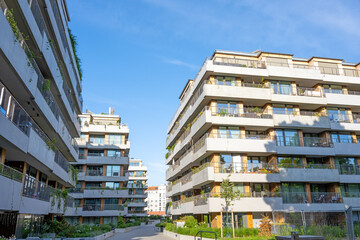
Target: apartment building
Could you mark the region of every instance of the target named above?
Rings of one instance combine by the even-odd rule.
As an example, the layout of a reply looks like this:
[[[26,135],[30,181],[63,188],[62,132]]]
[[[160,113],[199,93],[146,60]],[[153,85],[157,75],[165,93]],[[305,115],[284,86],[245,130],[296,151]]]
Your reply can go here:
[[[29,1],[7,0],[0,0],[0,102],[0,150],[1,154],[0,173],[0,188],[2,193],[0,197],[0,236],[9,236],[15,234],[17,238],[23,238],[23,230],[36,235],[38,228],[45,219],[50,219],[63,214],[65,210],[73,208],[73,199],[67,195],[66,188],[75,186],[75,174],[68,162],[76,162],[78,158],[78,148],[74,139],[80,135],[80,125],[77,119],[82,107],[81,86],[81,80],[67,26],[69,16],[65,0],[59,1],[45,1],[35,0]]]
[[[162,185],[149,187],[146,191],[148,195],[147,198],[147,202],[148,206],[147,211],[148,211],[148,215],[166,215],[166,185],[164,184],[160,184]]]
[[[128,195],[127,185],[129,177],[128,173],[130,144],[129,138],[129,129],[127,125],[121,123],[121,119],[118,115],[114,115],[112,110],[107,114],[94,114],[90,112],[78,115],[81,122],[81,135],[77,142],[79,146],[79,161],[73,164],[78,173],[76,188],[72,189],[69,194],[75,198],[75,205],[76,209],[72,209],[66,212],[66,217],[69,222],[75,224],[79,223],[90,224],[107,224],[111,223],[116,224],[118,220],[118,216],[127,216],[127,210],[125,205]]]
[[[128,187],[128,199],[126,203],[128,210],[127,217],[135,216],[143,218],[143,217],[147,216],[146,208],[147,204],[145,200],[147,195],[145,191],[147,187],[147,182],[148,178],[147,171],[147,167],[143,164],[142,160],[138,159],[131,158],[129,164],[129,179],[127,187]]]
[[[214,227],[220,227],[220,214],[224,201],[220,197],[220,183],[229,176],[234,185],[235,190],[240,192],[239,197],[231,208],[235,216],[235,227],[257,227],[263,215],[269,216],[274,222],[279,224],[290,221],[288,212],[302,212],[304,220],[315,222],[319,219],[331,221],[335,224],[344,223],[344,211],[350,206],[360,207],[360,64],[348,63],[341,59],[314,57],[308,59],[295,57],[291,55],[258,51],[247,53],[227,51],[215,51],[211,57],[206,59],[195,78],[188,81],[180,96],[180,104],[168,128],[166,164],[169,166],[166,173],[166,178],[169,183],[167,194],[172,200],[170,212],[174,219],[187,214],[193,214],[201,221],[207,221]]]

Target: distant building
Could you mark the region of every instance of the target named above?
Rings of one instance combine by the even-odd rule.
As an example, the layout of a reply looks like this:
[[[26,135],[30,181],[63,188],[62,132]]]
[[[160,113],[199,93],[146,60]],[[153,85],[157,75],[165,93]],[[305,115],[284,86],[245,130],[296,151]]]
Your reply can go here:
[[[120,116],[111,114],[94,114],[89,112],[78,115],[81,122],[81,136],[78,140],[79,150],[79,161],[72,164],[78,171],[78,181],[75,189],[70,190],[70,194],[75,198],[75,203],[76,209],[71,211],[69,209],[66,213],[67,220],[71,223],[102,224],[117,223],[119,215],[124,216],[128,216],[128,210],[126,206],[128,195],[127,183],[129,179],[128,166],[129,168],[129,159],[130,143],[128,139],[129,135],[129,127],[125,124],[121,124]]]
[[[146,209],[147,204],[145,199],[147,195],[145,191],[147,187],[147,183],[148,177],[147,172],[147,168],[140,159],[130,159],[129,166],[129,180],[127,185],[128,189],[128,200],[126,201],[128,208],[128,216],[135,215],[139,217],[143,217],[147,216]]]
[[[159,185],[161,186],[156,186],[150,187],[146,190],[147,194],[147,211],[148,215],[165,215],[166,213],[166,185],[164,184]]]

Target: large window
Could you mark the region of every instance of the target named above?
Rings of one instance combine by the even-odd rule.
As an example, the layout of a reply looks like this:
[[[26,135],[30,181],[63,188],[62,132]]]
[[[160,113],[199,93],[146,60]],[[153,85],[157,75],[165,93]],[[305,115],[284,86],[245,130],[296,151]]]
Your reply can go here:
[[[281,188],[283,199],[283,203],[307,203],[307,201],[305,189],[305,184],[303,183],[283,183],[281,184]]]
[[[353,142],[352,135],[350,133],[344,132],[331,132],[331,136],[332,142],[337,143],[353,143],[354,141]]]
[[[332,93],[339,94],[343,94],[342,86],[338,85],[323,85],[324,91],[326,93]]]
[[[112,176],[116,177],[120,176],[120,166],[116,165],[108,165],[106,168],[106,176]]]
[[[242,160],[241,155],[237,154],[220,154],[220,164],[221,164],[220,168],[220,172],[232,173],[233,172],[240,172],[244,170],[242,164]]]
[[[102,182],[86,182],[85,184],[85,188],[90,189],[94,189],[103,187],[102,186]]]
[[[237,103],[235,102],[219,101],[218,100],[217,105],[216,113],[221,116],[226,115],[230,115],[237,116],[238,112]]]
[[[277,145],[280,146],[299,146],[299,140],[298,131],[296,130],[291,130],[277,129],[276,131],[276,135]]]
[[[335,167],[339,170],[340,174],[345,174],[350,175],[357,174],[359,173],[357,164],[355,158],[351,157],[335,157],[334,159],[335,163]]]
[[[201,186],[201,191],[203,191],[205,193],[209,193],[211,191],[211,187],[210,184],[206,184],[206,185]]]
[[[121,157],[121,151],[119,150],[107,150],[107,156],[110,157]]]
[[[87,166],[86,175],[91,176],[102,176],[103,174],[103,167],[101,166],[102,167],[96,166]]]
[[[360,197],[360,184],[356,184],[345,183],[341,184],[340,183],[340,188],[343,195],[343,197]]]
[[[217,79],[217,83],[218,85],[235,86],[236,84],[236,79],[235,77],[223,76],[215,76],[216,81]]]
[[[79,148],[79,159],[85,159],[85,149],[81,148]]]
[[[251,182],[250,187],[252,193],[252,197],[262,197],[267,196],[270,191],[270,186],[269,184],[261,183],[252,183]]]
[[[343,108],[327,108],[327,113],[330,120],[330,121],[339,122],[346,122],[348,119],[346,112],[347,111]]]
[[[106,188],[113,189],[118,189],[120,185],[119,186],[119,182],[106,182],[105,185]]]
[[[240,128],[238,127],[219,127],[218,132],[219,132],[218,137],[221,138],[240,138]]]
[[[266,157],[248,156],[248,171],[251,172],[256,172],[260,169],[265,168],[266,163],[267,159]]]
[[[292,89],[291,84],[290,82],[276,81],[271,81],[271,87],[273,90],[274,94],[279,94],[288,95],[292,94]]]
[[[287,105],[277,104],[273,104],[273,113],[276,114],[290,115],[293,114],[294,110],[294,109],[293,105]]]
[[[109,144],[121,144],[122,142],[122,135],[120,134],[109,134],[108,136],[109,140]]]
[[[90,135],[89,141],[90,143],[99,144],[104,144],[105,142],[105,136],[103,135]]]
[[[88,156],[104,156],[104,150],[90,150],[89,148],[88,152]]]

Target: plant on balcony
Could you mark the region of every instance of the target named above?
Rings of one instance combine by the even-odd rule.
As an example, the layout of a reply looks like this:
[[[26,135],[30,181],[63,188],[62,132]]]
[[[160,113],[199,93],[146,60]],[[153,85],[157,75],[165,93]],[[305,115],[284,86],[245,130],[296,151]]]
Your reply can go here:
[[[81,60],[78,55],[78,51],[77,47],[78,45],[77,38],[73,33],[72,35],[72,31],[68,28],[69,35],[73,51],[76,63],[77,68],[79,73],[80,79],[81,82],[82,80],[82,73],[83,75],[81,64]]]
[[[51,84],[49,79],[44,79],[44,83],[43,81],[41,91],[43,93],[49,91],[50,91]]]
[[[227,109],[219,109],[218,115],[223,116],[225,116],[227,113]]]
[[[52,151],[56,152],[57,149],[56,144],[56,140],[54,137],[52,140],[48,140],[46,143],[48,148],[48,150],[52,150]]]
[[[79,169],[74,168],[71,164],[69,167],[69,171],[71,171],[71,176],[74,183],[75,186],[77,182],[78,170]]]
[[[29,36],[25,36],[19,29],[17,25],[17,23],[14,17],[14,9],[8,9],[6,12],[6,18],[15,36],[16,37],[15,42],[18,41],[20,42],[22,39],[27,40],[29,39]]]

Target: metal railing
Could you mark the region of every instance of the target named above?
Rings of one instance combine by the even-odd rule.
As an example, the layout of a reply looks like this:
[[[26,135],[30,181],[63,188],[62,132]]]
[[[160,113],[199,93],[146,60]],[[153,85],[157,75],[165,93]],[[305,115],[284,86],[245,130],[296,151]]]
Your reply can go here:
[[[10,179],[14,180],[18,182],[22,182],[23,174],[20,172],[12,168],[1,163],[0,164],[0,175]]]
[[[242,134],[241,135],[240,130],[237,132],[231,132],[234,130],[226,130],[226,133],[225,131],[223,132],[209,133],[208,136],[210,138],[218,138],[237,139],[243,139],[262,140],[273,140],[273,137],[269,135],[260,135],[246,134]]]
[[[333,145],[331,139],[326,138],[322,137],[303,137],[304,145],[306,147],[333,147]]]
[[[310,88],[300,87],[296,87],[297,91],[297,95],[300,96],[318,97],[324,97],[324,93],[323,93],[322,89]]]
[[[69,163],[60,151],[57,150],[55,154],[55,162],[62,168],[66,171],[69,171]]]
[[[235,163],[219,164],[213,163],[209,165],[213,167],[214,167],[214,172],[217,173],[260,173],[262,174],[277,173],[279,172],[277,164],[263,163]]]
[[[339,172],[339,174],[344,175],[359,175],[360,173],[360,166],[359,166],[352,164],[336,164],[335,167]]]
[[[278,167],[281,168],[295,168],[312,169],[331,169],[334,168],[330,165],[332,164],[308,164],[304,165],[300,163],[292,163],[280,162],[282,163],[278,163]]]
[[[272,119],[272,115],[268,113],[268,111],[264,109],[260,108],[243,108],[243,109],[232,107],[226,107],[228,108],[217,106],[210,106],[206,107],[206,109],[211,111],[212,116],[233,117],[253,118],[257,118]]]
[[[239,67],[250,68],[258,68],[262,69],[266,68],[266,66],[264,62],[256,60],[239,59],[235,58],[221,57],[216,57],[213,59],[213,63],[217,65],[235,66]]]
[[[342,198],[341,193],[331,192],[311,192],[312,202],[313,203],[341,203],[343,202]]]

